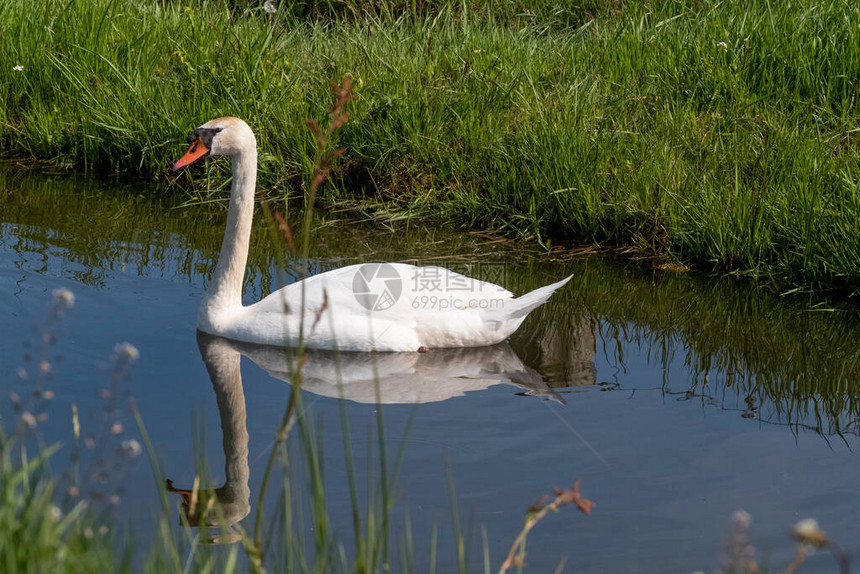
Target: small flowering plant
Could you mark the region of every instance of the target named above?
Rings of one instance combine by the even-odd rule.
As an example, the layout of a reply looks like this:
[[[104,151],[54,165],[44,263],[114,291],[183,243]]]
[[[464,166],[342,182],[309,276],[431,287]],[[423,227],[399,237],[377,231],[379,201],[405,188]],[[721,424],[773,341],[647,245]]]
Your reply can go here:
[[[28,392],[10,392],[9,397],[13,410],[17,416],[17,429],[22,432],[33,430],[41,423],[48,419],[47,406],[55,397],[54,391],[49,388],[52,379],[53,365],[62,358],[54,352],[55,337],[54,333],[58,322],[75,303],[75,297],[69,290],[62,288],[53,290],[53,303],[48,318],[38,331],[38,345],[34,346],[29,342],[25,342],[24,364],[17,369],[19,379],[28,383]]]
[[[123,422],[131,413],[131,397],[122,389],[130,374],[130,367],[140,356],[138,349],[125,341],[115,346],[111,355],[108,384],[99,392],[103,402],[101,411],[93,413],[96,424],[83,424],[76,404],[71,405],[72,430],[74,438],[70,467],[65,474],[65,502],[56,507],[60,517],[63,511],[82,503],[104,500],[111,504],[118,504],[129,466],[122,462],[138,457],[142,451],[141,443],[127,435]],[[55,350],[60,321],[75,306],[75,295],[67,289],[61,288],[53,291],[52,304],[46,320],[37,330],[36,343],[26,341],[23,363],[17,370],[18,377],[23,385],[8,395],[16,420],[14,441],[0,440],[0,447],[8,448],[15,441],[23,449],[35,442],[41,452],[45,441],[40,432],[40,426],[49,419],[49,407],[55,397],[55,392],[51,389],[56,365],[63,357]],[[87,427],[102,428],[94,433],[86,432]]]
[[[81,449],[80,423],[76,412],[74,426],[76,430],[75,442],[76,446],[73,456],[77,471],[71,476],[80,476],[80,481],[69,480],[69,497],[84,496],[93,501],[106,501],[111,505],[118,505],[124,492],[124,486],[130,467],[122,462],[138,457],[143,449],[135,438],[128,438],[124,422],[133,412],[132,398],[123,388],[130,374],[130,366],[140,358],[140,352],[135,346],[127,342],[116,344],[111,355],[109,384],[100,390],[100,396],[103,402],[101,412],[93,413],[99,432],[83,434],[83,444],[85,448]]]
[[[732,513],[732,528],[727,547],[728,552],[723,568],[715,570],[715,574],[758,574],[762,571],[756,559],[756,549],[752,542],[749,534],[752,518],[748,511],[739,510]],[[827,536],[815,519],[807,518],[797,522],[790,533],[797,543],[795,555],[791,562],[779,572],[787,574],[796,571],[805,560],[808,554],[815,549],[829,549],[839,565],[841,572],[849,572],[849,559],[846,553]]]

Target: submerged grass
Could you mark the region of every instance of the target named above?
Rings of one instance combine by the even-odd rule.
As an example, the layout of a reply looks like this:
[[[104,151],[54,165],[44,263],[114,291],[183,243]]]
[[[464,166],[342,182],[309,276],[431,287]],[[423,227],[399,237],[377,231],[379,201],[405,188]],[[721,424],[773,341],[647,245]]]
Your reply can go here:
[[[314,142],[303,121],[325,107],[330,81],[351,75],[358,99],[340,137],[345,151],[333,183],[320,189],[320,204],[394,213],[433,214],[456,224],[516,232],[542,240],[565,239],[629,246],[703,268],[774,278],[784,285],[860,288],[860,176],[857,138],[860,83],[860,4],[840,0],[730,3],[713,0],[661,0],[650,2],[582,1],[559,6],[542,0],[413,2],[381,0],[360,5],[335,0],[289,3],[272,15],[255,3],[42,0],[36,3],[0,0],[0,90],[9,95],[0,104],[0,145],[6,152],[47,158],[96,171],[131,171],[157,177],[175,157],[188,130],[215,116],[231,114],[246,118],[257,132],[261,153],[261,187],[289,197],[306,188],[302,175],[314,161]],[[209,176],[223,178],[224,167],[214,161]]]

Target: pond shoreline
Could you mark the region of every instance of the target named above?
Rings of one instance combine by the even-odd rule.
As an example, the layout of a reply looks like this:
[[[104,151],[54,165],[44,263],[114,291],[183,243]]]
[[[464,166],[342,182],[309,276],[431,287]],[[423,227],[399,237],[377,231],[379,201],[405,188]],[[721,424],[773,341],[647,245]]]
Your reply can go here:
[[[478,237],[486,236],[486,242],[503,245],[506,251],[516,252],[518,258],[527,258],[546,263],[565,263],[581,257],[599,256],[619,259],[635,266],[641,270],[651,270],[659,274],[687,273],[733,281],[745,286],[753,286],[773,294],[797,298],[814,307],[852,305],[856,302],[856,291],[845,287],[798,287],[772,276],[758,276],[747,273],[688,267],[668,256],[640,246],[622,246],[576,242],[549,242],[549,247],[539,244],[535,238],[489,229],[454,228],[454,232],[462,232]],[[137,193],[141,199],[156,197],[165,186],[170,189],[169,197],[177,198],[177,203],[172,208],[194,208],[206,204],[217,206],[217,210],[226,213],[229,198],[225,190],[189,189],[177,186],[176,180],[164,182],[138,175],[122,174],[102,175],[82,172],[55,165],[49,160],[6,157],[0,158],[0,170],[7,176],[31,174],[41,177],[78,178],[131,189],[139,185],[145,188],[144,193]],[[314,209],[322,225],[329,225],[346,220],[358,224],[372,224],[391,232],[399,226],[443,224],[442,216],[425,211],[416,214],[377,212],[359,204],[350,207],[324,205]],[[258,206],[264,204],[277,212],[277,207],[289,201],[276,194],[270,193],[257,198]],[[289,218],[295,226],[304,217],[302,212],[290,214]],[[420,257],[400,261],[405,263],[422,264]]]

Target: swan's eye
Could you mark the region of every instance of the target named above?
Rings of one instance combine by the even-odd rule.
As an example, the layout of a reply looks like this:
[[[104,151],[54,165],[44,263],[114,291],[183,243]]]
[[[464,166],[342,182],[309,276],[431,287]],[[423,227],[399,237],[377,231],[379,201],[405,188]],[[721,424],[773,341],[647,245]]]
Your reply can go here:
[[[196,141],[197,137],[197,136],[195,132],[190,132],[187,137],[187,142],[190,146],[192,144]]]

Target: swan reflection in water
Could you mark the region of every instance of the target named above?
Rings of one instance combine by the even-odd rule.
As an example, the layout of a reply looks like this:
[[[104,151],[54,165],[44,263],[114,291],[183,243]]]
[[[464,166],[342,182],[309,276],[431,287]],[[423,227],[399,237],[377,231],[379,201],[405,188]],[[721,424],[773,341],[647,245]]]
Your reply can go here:
[[[424,353],[335,353],[330,351],[308,350],[302,369],[302,389],[326,397],[343,398],[360,403],[384,404],[437,402],[505,382],[523,390],[519,394],[543,396],[563,404],[565,400],[548,386],[540,374],[523,363],[506,342],[491,347],[440,349]],[[198,332],[198,345],[214,389],[222,428],[225,459],[225,483],[221,488],[193,490],[174,487],[172,480],[167,480],[167,490],[181,496],[182,523],[191,526],[221,527],[225,532],[208,538],[210,543],[230,543],[242,538],[230,528],[250,513],[248,447],[249,437],[246,421],[246,410],[240,365],[242,355],[246,356],[273,377],[291,382],[293,365],[297,363],[294,350],[239,342]]]

